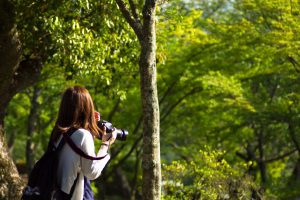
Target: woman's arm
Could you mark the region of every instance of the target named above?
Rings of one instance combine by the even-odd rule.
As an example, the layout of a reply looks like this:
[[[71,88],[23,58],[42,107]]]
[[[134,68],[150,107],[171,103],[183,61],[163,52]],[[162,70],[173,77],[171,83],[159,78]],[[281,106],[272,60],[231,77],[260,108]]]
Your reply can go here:
[[[86,159],[82,157],[80,158],[81,166],[82,171],[84,176],[91,180],[95,179],[100,176],[100,175],[110,158],[110,156],[107,152],[108,150],[108,146],[102,144],[97,154],[98,157],[102,156],[106,156],[103,159],[99,160],[92,160]],[[86,153],[91,156],[96,156],[95,151],[95,149],[93,137],[91,133],[87,131],[83,131],[85,132],[83,138],[81,145],[82,150]]]

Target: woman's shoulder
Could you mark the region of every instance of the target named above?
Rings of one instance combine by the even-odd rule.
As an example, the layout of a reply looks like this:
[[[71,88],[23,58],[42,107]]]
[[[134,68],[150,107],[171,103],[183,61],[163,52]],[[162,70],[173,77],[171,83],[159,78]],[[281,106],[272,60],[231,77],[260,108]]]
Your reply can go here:
[[[74,132],[77,134],[85,135],[83,134],[91,134],[88,130],[81,128],[78,129]]]
[[[81,128],[80,128],[76,130],[72,136],[72,138],[74,138],[76,140],[81,140],[81,141],[85,139],[93,139],[92,135],[88,130]]]

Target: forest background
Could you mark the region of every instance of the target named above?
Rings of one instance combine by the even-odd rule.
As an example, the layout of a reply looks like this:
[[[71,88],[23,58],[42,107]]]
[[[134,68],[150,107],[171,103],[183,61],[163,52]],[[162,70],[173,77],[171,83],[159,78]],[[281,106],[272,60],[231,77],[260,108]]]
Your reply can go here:
[[[162,174],[162,199],[295,199],[300,197],[299,185],[300,179],[300,96],[299,92],[300,86],[300,2],[296,0],[175,0],[158,2],[156,14],[157,53],[156,57],[157,73],[157,83],[160,111],[160,135]],[[99,179],[93,182],[93,188],[97,199],[141,199],[142,112],[139,85],[140,81],[138,63],[140,52],[139,42],[133,31],[120,12],[115,1],[109,0],[100,1],[86,0],[64,1],[45,1],[13,0],[14,6],[15,22],[22,45],[22,59],[40,70],[36,83],[18,91],[10,101],[4,117],[4,129],[7,146],[20,174],[25,177],[47,147],[49,137],[57,115],[61,94],[67,86],[78,84],[85,86],[91,92],[96,108],[104,119],[110,121],[117,127],[129,130],[129,135],[126,142],[117,141],[111,151],[112,159]],[[1,73],[1,88],[4,87],[5,74]],[[36,63],[37,57],[43,61],[42,68]],[[142,7],[144,1],[134,1],[138,7]],[[32,80],[36,76],[32,73]],[[2,0],[0,7],[4,5]]]

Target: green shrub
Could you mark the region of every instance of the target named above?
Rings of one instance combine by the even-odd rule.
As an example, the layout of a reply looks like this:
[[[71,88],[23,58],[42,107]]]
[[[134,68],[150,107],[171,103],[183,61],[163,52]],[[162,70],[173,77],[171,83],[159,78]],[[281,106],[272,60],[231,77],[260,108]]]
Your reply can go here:
[[[236,200],[263,199],[259,193],[258,195],[258,188],[249,176],[244,173],[246,171],[241,167],[232,168],[223,158],[223,153],[215,151],[208,152],[200,150],[198,155],[192,157],[197,158],[191,161],[182,160],[180,161],[174,161],[169,165],[163,165],[163,199],[166,200],[194,200]]]

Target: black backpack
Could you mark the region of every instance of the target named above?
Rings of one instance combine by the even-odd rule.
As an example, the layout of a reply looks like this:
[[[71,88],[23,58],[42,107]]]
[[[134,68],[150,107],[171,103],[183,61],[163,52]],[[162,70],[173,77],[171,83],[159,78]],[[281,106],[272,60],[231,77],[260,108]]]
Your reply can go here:
[[[73,129],[64,134],[57,148],[50,139],[47,150],[44,154],[36,163],[34,167],[29,176],[28,183],[26,187],[24,188],[22,196],[22,200],[49,200],[54,199],[58,200],[63,199],[70,199],[74,191],[78,176],[77,177],[72,187],[69,195],[63,192],[58,188],[57,183],[57,172],[59,157],[59,153],[63,146],[67,142],[74,151],[81,156],[87,159],[94,160],[100,160],[107,156],[107,155],[100,157],[93,157],[86,154],[81,149],[77,147],[70,137],[76,130]]]
[[[57,186],[56,182],[58,162],[59,157],[58,155],[65,143],[65,141],[63,138],[57,147],[50,141],[47,149],[43,156],[37,161],[32,170],[29,176],[28,182],[27,186],[23,190],[22,200],[50,200],[53,193],[57,190]],[[67,133],[70,136],[75,132],[74,130]]]

